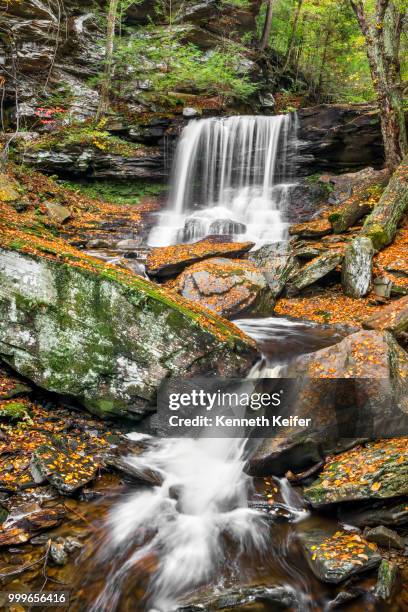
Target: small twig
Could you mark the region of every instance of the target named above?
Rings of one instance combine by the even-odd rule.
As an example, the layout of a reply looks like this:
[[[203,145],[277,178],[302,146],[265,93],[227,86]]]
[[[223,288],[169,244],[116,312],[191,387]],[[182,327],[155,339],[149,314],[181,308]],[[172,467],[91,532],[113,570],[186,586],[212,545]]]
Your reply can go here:
[[[68,510],[66,511],[71,512],[76,515],[83,521],[88,524],[92,531],[94,531],[94,533],[98,533],[98,529],[94,527],[90,521],[84,516],[79,512],[72,508],[67,507],[64,503],[64,507]]]
[[[7,577],[20,574],[34,566],[37,565],[42,562],[45,561],[45,566],[46,564],[48,559],[50,547],[51,545],[51,539],[49,539],[47,543],[47,548],[44,554],[41,558],[34,562],[26,565],[18,569],[8,573],[2,573],[0,574],[0,578],[7,578]]]

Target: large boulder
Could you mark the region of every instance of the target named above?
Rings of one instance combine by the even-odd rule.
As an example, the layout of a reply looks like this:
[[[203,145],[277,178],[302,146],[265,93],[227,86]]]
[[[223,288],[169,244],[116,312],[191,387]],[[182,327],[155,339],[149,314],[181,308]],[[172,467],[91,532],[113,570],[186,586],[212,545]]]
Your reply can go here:
[[[193,265],[182,272],[172,285],[173,289],[189,300],[197,302],[221,316],[231,318],[247,312],[254,314],[267,315],[272,313],[274,305],[274,297],[264,276],[253,262],[245,260],[231,260],[224,258],[212,258]]]
[[[94,259],[85,257],[73,250],[65,260],[2,248],[0,252],[0,353],[3,359],[21,374],[47,390],[76,397],[88,409],[103,416],[120,415],[139,417],[153,409],[157,388],[164,379],[173,376],[190,376],[210,373],[228,376],[244,374],[256,355],[251,342],[232,325],[196,305],[191,304],[146,280]]]
[[[253,247],[254,243],[249,242],[241,243],[226,242],[221,240],[215,240],[206,239],[190,244],[180,244],[172,246],[153,248],[149,254],[146,264],[146,271],[150,276],[165,277],[176,275],[188,266],[208,258],[220,257],[237,258],[241,257]]]
[[[247,471],[252,475],[284,474],[287,470],[300,471],[322,460],[326,454],[347,448],[353,439],[408,434],[408,356],[389,332],[361,331],[349,336],[333,346],[296,358],[282,373],[285,378],[294,379],[290,400],[291,414],[313,420],[309,428],[287,427],[274,431],[260,443],[247,464]]]

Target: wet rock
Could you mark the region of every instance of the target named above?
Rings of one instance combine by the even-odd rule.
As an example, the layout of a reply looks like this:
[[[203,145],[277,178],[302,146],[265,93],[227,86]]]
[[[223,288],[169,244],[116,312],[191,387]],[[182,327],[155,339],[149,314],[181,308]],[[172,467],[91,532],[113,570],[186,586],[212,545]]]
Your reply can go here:
[[[140,247],[142,242],[141,238],[139,239],[128,239],[120,240],[116,245],[116,249],[122,251],[126,251],[137,250],[139,246]]]
[[[234,326],[138,276],[130,277],[119,270],[105,269],[102,262],[95,268],[90,264],[87,269],[49,259],[0,248],[0,353],[15,370],[47,390],[76,397],[87,409],[103,416],[126,415],[139,418],[144,414],[155,410],[156,390],[164,378],[212,372],[228,376],[245,372],[257,356],[252,342]]]
[[[357,588],[353,588],[346,591],[342,591],[338,593],[334,599],[327,603],[327,607],[329,611],[335,609],[340,608],[352,601],[362,596],[366,592],[362,589]]]
[[[301,238],[319,238],[327,235],[332,233],[333,229],[331,224],[328,219],[321,219],[319,220],[315,220],[299,224],[292,225],[289,229],[289,234],[293,236],[297,236]]]
[[[187,299],[197,302],[221,316],[231,318],[246,312],[262,315],[272,314],[274,304],[273,295],[263,275],[258,269],[254,263],[246,260],[233,260],[222,258],[212,258],[201,262],[187,268],[174,282],[174,289]]]
[[[73,494],[77,490],[93,480],[100,465],[91,456],[78,453],[74,442],[61,442],[58,446],[54,445],[42,445],[35,450],[32,457],[30,468],[36,482],[42,482],[47,481],[51,484],[61,493],[67,495]]]
[[[398,566],[387,560],[383,559],[379,569],[377,582],[374,593],[377,598],[387,601],[390,600],[397,584],[399,573]]]
[[[381,557],[374,544],[369,543],[359,535],[343,531],[339,531],[332,535],[321,529],[311,529],[300,534],[299,539],[307,561],[311,569],[317,578],[323,582],[339,584],[352,576],[376,567],[381,564]]]
[[[288,290],[288,294],[292,295],[313,284],[322,279],[335,269],[343,261],[343,253],[336,251],[325,253],[314,259],[299,270],[290,276]]]
[[[316,509],[335,503],[350,501],[377,499],[384,499],[408,495],[408,459],[407,454],[408,438],[396,438],[369,443],[365,446],[355,448],[340,454],[328,460],[318,479],[304,489],[304,496]],[[352,465],[359,466],[353,469]]]
[[[395,526],[404,525],[408,523],[408,505],[404,502],[396,502],[385,505],[383,503],[371,502],[369,506],[353,510],[340,508],[339,513],[339,518],[342,522],[360,527],[364,527],[368,526],[372,527],[380,525]]]
[[[86,242],[86,245],[87,249],[115,249],[116,247],[117,242],[103,239],[93,239]]]
[[[294,591],[288,587],[279,587],[251,586],[238,589],[233,589],[210,596],[195,597],[193,601],[178,608],[176,612],[194,612],[214,610],[246,609],[247,606],[256,603],[262,603],[273,607],[275,611],[282,610],[301,610],[300,603]]]
[[[373,542],[377,544],[383,548],[393,548],[401,550],[405,549],[405,540],[394,531],[384,526],[379,526],[372,528],[367,528],[364,532],[364,536],[368,541]]]
[[[45,207],[47,214],[51,220],[59,224],[63,224],[72,217],[71,212],[65,207],[55,202],[43,202],[43,206]]]
[[[209,235],[231,235],[231,236],[245,233],[247,228],[245,224],[237,222],[231,219],[219,219],[212,222],[209,227]]]
[[[116,457],[108,460],[107,464],[134,480],[155,486],[160,486],[163,482],[163,475],[159,472],[150,468],[138,465],[137,459],[135,461],[131,455],[126,457]]]
[[[183,115],[184,117],[189,119],[198,117],[200,116],[200,112],[198,109],[191,107],[185,107],[183,110]]]
[[[408,296],[392,302],[380,310],[379,312],[363,322],[363,327],[366,329],[372,329],[382,331],[386,330],[391,332],[398,336],[401,333],[408,331]]]
[[[58,539],[52,542],[50,546],[49,554],[51,559],[55,564],[59,566],[63,566],[67,564],[69,560],[69,557],[66,551],[64,546],[64,542],[62,538],[58,538]]]
[[[347,171],[351,169],[360,170],[369,166],[379,169],[384,166],[384,155],[379,114],[377,109],[372,105],[334,104],[324,104],[298,110],[299,125],[299,138],[303,141],[297,153],[303,158],[302,170],[306,173],[315,173],[321,171],[338,172]]]
[[[255,262],[255,263],[262,272],[274,297],[277,298],[282,292],[289,278],[299,269],[299,264],[285,243],[279,244],[264,245],[258,250],[251,253],[249,259]]]
[[[58,506],[51,508],[27,508],[20,506],[10,513],[6,521],[0,528],[0,546],[9,546],[21,544],[30,540],[31,534],[49,529],[58,526],[62,521],[66,512],[63,506]]]
[[[346,337],[340,342],[330,347],[295,358],[283,372],[284,379],[293,379],[292,386],[286,390],[287,404],[292,407],[290,414],[306,419],[311,419],[311,424],[307,429],[299,427],[281,427],[278,433],[273,431],[263,440],[250,459],[246,468],[251,475],[283,474],[288,470],[301,471],[318,462],[327,454],[348,448],[353,439],[408,434],[408,395],[407,391],[408,357],[389,332],[362,331]]]
[[[243,243],[221,242],[205,239],[200,241],[190,244],[153,248],[147,258],[146,267],[147,272],[150,276],[167,277],[173,276],[180,272],[186,267],[203,260],[215,257],[226,257],[237,258],[242,256],[253,248],[254,243],[250,242]]]
[[[358,298],[365,296],[369,292],[372,276],[372,263],[374,252],[371,240],[367,237],[359,236],[352,241],[346,249],[342,270],[342,283],[345,294],[351,297]]]
[[[311,433],[304,433],[303,435],[298,432],[288,431],[287,435],[265,438],[260,444],[245,466],[245,472],[252,476],[262,477],[272,475],[284,475],[290,468],[299,471],[321,461],[325,455],[318,435]]]

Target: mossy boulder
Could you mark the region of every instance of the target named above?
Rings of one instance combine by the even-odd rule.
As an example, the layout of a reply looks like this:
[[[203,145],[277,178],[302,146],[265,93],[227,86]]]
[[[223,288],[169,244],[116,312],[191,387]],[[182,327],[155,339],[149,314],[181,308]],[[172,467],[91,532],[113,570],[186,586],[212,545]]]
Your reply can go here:
[[[83,260],[72,255],[63,259],[52,254],[47,256],[3,247],[0,251],[0,354],[5,361],[21,374],[47,390],[75,397],[89,410],[103,416],[124,415],[139,418],[147,412],[155,409],[156,390],[165,378],[215,374],[229,376],[239,376],[245,373],[257,356],[251,341],[234,326],[204,309],[188,303],[151,282],[89,258]],[[28,248],[17,244],[17,249]]]
[[[397,498],[408,494],[408,438],[397,438],[388,440],[382,440],[358,447],[328,459],[318,479],[304,490],[305,498],[316,508],[323,507],[335,503],[375,499]]]

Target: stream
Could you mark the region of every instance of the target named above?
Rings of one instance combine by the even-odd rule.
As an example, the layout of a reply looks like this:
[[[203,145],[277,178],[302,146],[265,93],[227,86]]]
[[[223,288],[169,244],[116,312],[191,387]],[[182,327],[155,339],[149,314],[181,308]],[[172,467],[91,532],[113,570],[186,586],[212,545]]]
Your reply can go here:
[[[333,535],[340,527],[347,532],[355,529],[339,522],[334,512],[311,513],[289,473],[284,477],[251,478],[246,472],[246,463],[256,443],[239,435],[227,438],[213,437],[183,438],[161,438],[148,435],[142,426],[124,425],[130,445],[120,459],[132,472],[149,476],[150,484],[143,484],[135,479],[105,474],[83,497],[67,500],[65,507],[71,511],[71,523],[60,527],[55,533],[65,538],[73,532],[83,541],[73,563],[68,563],[60,573],[52,567],[46,580],[72,587],[71,612],[187,612],[237,609],[252,612],[273,612],[280,610],[327,612],[337,596],[346,598],[348,612],[377,609],[372,590],[376,577],[359,577],[356,603],[353,599],[353,578],[340,587],[319,581],[308,566],[298,536],[317,527]],[[271,117],[243,116],[192,120],[183,131],[175,154],[168,207],[157,215],[146,248],[193,242],[209,236],[223,237],[230,241],[253,241],[255,248],[288,240],[288,210],[291,188],[296,185],[297,119],[296,114]],[[233,323],[256,342],[261,357],[241,384],[252,386],[261,378],[278,378],[293,359],[340,342],[351,330],[280,317],[254,318],[244,311]],[[138,261],[136,273],[144,273]]]
[[[91,546],[97,552],[83,565],[79,609],[91,612],[171,612],[177,610],[218,609],[214,600],[226,593],[231,605],[223,605],[223,609],[238,607],[243,610],[272,611],[279,609],[308,610],[326,610],[335,589],[323,585],[314,578],[299,550],[297,533],[323,521],[335,532],[337,524],[334,519],[312,517],[299,494],[285,478],[252,479],[243,472],[250,448],[244,438],[203,438],[194,439],[145,438],[146,449],[141,453],[123,458],[134,468],[157,475],[158,483],[152,487],[132,488],[106,509],[107,516],[97,542]],[[286,240],[288,195],[296,180],[294,173],[297,142],[297,115],[271,117],[234,117],[190,121],[180,138],[174,160],[168,208],[160,213],[148,240],[152,247],[195,241],[210,235],[227,235],[238,241],[251,240],[258,246]],[[341,340],[347,333],[343,330],[275,317],[249,318],[236,319],[235,324],[256,341],[262,357],[249,374],[247,379],[279,377],[282,368],[297,356],[329,346]]]
[[[208,596],[232,590],[238,601],[255,587],[279,589],[278,595],[282,600],[293,599],[294,610],[324,610],[335,589],[321,584],[310,572],[298,547],[297,533],[323,523],[334,531],[338,525],[332,518],[311,516],[297,490],[284,478],[252,479],[243,472],[246,458],[246,440],[236,438],[170,439],[148,439],[136,433],[129,437],[147,441],[147,450],[140,455],[126,457],[126,461],[142,470],[151,470],[162,475],[162,484],[153,488],[131,487],[105,509],[107,516],[97,541],[90,542],[90,548],[97,550],[81,569],[81,592],[86,595],[77,609],[93,612],[155,611],[166,612],[183,609],[183,602],[193,599],[199,602]],[[309,346],[317,350],[339,341],[344,335],[340,330],[278,318],[248,319],[235,321],[239,326],[256,340],[263,355],[260,376],[276,376],[280,365],[305,352]],[[279,609],[276,599],[251,605],[239,605],[239,610],[273,611]],[[348,610],[362,610],[357,606]]]

